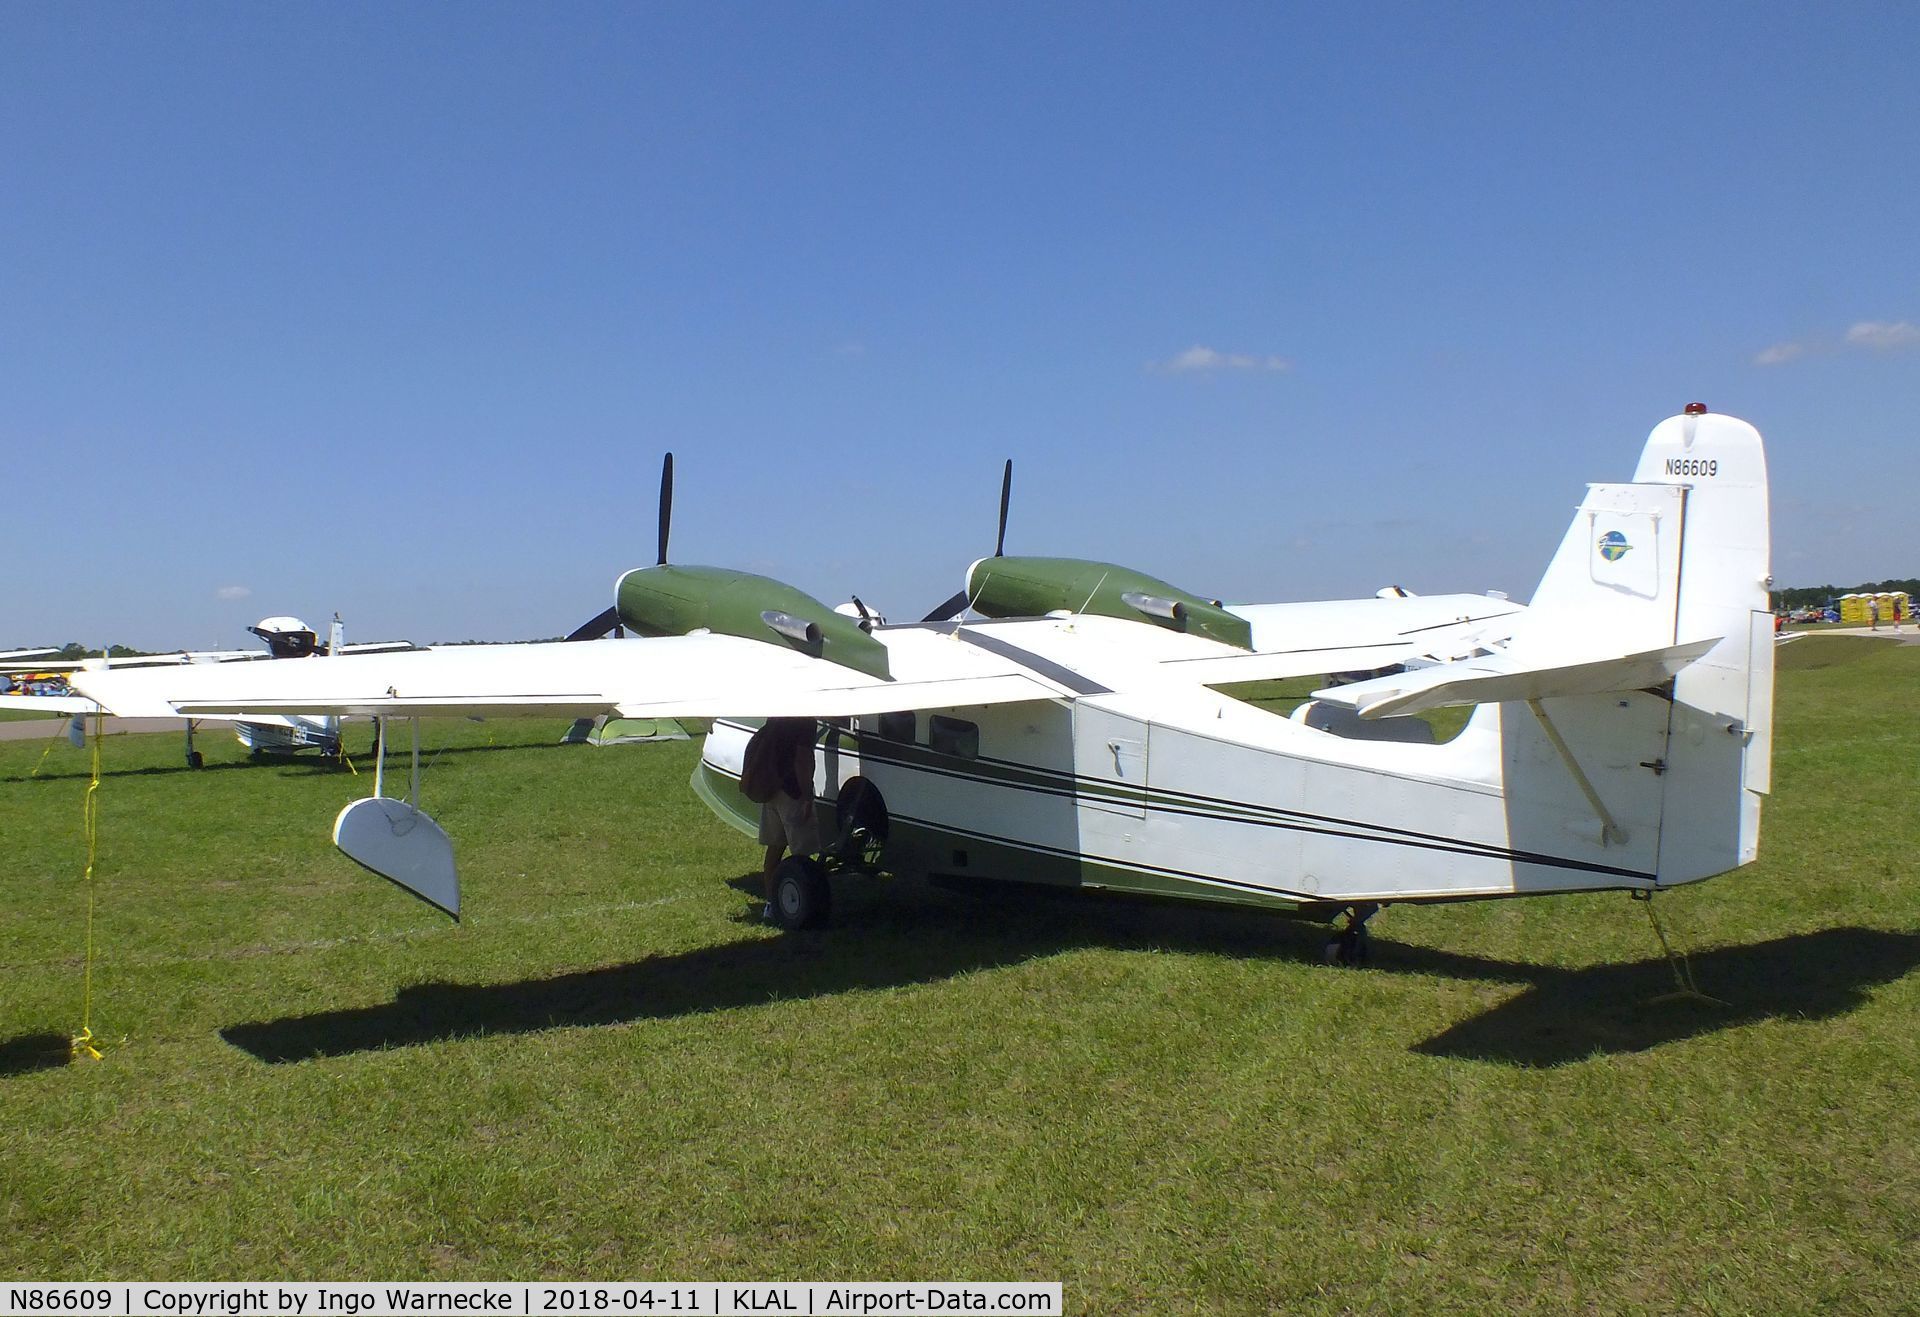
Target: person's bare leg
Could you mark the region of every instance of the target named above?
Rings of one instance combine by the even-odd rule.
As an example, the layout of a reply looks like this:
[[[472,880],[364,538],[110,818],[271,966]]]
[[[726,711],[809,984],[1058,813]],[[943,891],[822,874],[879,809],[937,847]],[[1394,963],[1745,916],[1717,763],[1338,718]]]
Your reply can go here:
[[[766,900],[770,903],[775,899],[775,873],[786,846],[782,843],[771,844],[767,847],[763,867],[763,886]]]

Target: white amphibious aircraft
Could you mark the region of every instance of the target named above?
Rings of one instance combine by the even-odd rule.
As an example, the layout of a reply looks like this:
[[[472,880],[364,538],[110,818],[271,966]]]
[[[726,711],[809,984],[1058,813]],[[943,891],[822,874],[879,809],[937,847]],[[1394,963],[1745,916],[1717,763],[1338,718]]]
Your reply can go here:
[[[1334,952],[1358,959],[1367,918],[1381,905],[1609,889],[1648,892],[1718,874],[1753,860],[1769,775],[1772,680],[1768,488],[1761,438],[1749,424],[1693,406],[1654,429],[1630,483],[1591,485],[1529,606],[1467,594],[1227,607],[1114,565],[997,555],[972,564],[964,599],[981,619],[890,625],[849,618],[767,577],[665,564],[665,515],[659,564],[620,577],[613,612],[631,635],[617,639],[475,647],[294,664],[75,674],[81,689],[117,712],[593,716],[715,718],[692,785],[721,817],[749,830],[758,814],[736,787],[753,720],[789,715],[825,721],[815,760],[814,793],[842,824],[834,859],[924,876],[992,878],[1227,902],[1349,918]],[[334,838],[354,858],[457,916],[460,898],[450,843],[414,800],[391,799],[377,793],[342,810]],[[1387,674],[1319,690],[1286,717],[1217,691],[1222,684],[1360,670]],[[790,860],[780,869],[776,918],[797,927],[825,913],[828,865]],[[1474,705],[1463,731],[1443,744],[1415,714],[1446,705]]]

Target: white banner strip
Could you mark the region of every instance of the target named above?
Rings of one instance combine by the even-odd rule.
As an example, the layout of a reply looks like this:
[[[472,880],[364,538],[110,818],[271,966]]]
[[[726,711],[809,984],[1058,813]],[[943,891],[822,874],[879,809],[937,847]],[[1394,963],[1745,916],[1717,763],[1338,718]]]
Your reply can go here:
[[[51,1314],[132,1317],[380,1317],[390,1314],[488,1314],[555,1315],[636,1314],[642,1317],[774,1317],[873,1317],[877,1315],[979,1313],[1057,1315],[1064,1311],[1061,1282],[449,1282],[115,1282],[0,1282],[0,1314],[42,1317]]]

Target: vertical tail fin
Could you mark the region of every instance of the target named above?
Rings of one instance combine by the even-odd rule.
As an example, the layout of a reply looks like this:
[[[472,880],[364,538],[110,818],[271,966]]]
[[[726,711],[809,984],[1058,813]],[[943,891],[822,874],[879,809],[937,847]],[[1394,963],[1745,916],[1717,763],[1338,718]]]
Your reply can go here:
[[[1658,881],[1667,885],[1709,876],[1751,861],[1757,853],[1760,799],[1770,788],[1773,658],[1768,481],[1762,440],[1745,421],[1690,409],[1653,429],[1631,484],[1592,485],[1534,597],[1532,613],[1590,635],[1598,627],[1624,652],[1717,638],[1713,648],[1674,678],[1665,756],[1657,761],[1664,785]]]

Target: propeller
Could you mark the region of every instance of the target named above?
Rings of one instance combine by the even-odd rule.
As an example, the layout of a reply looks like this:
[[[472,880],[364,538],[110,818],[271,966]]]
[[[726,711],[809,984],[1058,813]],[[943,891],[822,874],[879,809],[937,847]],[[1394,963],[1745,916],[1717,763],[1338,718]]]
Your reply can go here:
[[[994,557],[1004,557],[1004,543],[1009,513],[1013,462],[1010,458],[1005,462],[1000,500],[998,529]],[[939,605],[921,621],[925,622],[946,621],[958,615],[970,602],[968,592],[964,588]]]
[[[1004,543],[1009,513],[1012,470],[1012,461],[1010,457],[1005,463],[1000,501],[998,531],[994,557],[1004,556]]]
[[[666,565],[671,523],[673,456],[669,451],[664,457],[661,479],[659,504],[657,565]],[[610,606],[572,631],[564,639],[568,641],[592,640],[602,638],[609,634],[624,637],[625,631],[616,606]]]
[[[616,608],[610,606],[601,613],[580,626],[563,638],[567,641],[590,640],[602,638],[611,632],[622,630]]]
[[[666,565],[668,558],[668,549],[671,521],[673,454],[667,451],[664,458],[659,500],[657,565]]]

